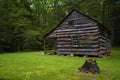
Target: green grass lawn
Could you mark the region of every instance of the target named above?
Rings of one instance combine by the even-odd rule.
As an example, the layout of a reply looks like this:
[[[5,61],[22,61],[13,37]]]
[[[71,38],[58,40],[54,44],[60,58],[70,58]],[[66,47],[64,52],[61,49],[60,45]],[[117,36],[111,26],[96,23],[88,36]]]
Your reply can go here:
[[[94,58],[92,59],[96,59],[98,64],[100,68],[100,73],[95,75],[91,74],[81,73],[77,72],[77,70],[84,62],[84,61],[89,58],[83,57],[77,57],[63,56],[47,55],[43,55],[43,52],[22,52],[12,53],[0,54],[0,80],[120,80],[120,48],[115,48],[111,50],[113,51],[112,52],[111,56],[102,58]]]

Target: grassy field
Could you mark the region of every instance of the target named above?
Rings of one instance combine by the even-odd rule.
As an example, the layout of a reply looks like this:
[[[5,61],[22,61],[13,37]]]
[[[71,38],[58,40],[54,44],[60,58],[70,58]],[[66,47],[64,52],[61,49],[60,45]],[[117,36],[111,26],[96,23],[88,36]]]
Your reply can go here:
[[[100,68],[100,73],[96,75],[91,74],[81,73],[77,72],[77,70],[84,62],[84,61],[89,58],[83,57],[77,57],[63,56],[47,55],[43,55],[43,52],[21,52],[13,53],[9,54],[9,53],[4,54],[0,54],[0,80],[120,80],[120,48],[114,48],[113,50],[112,48],[112,53],[110,57],[98,58],[94,58],[92,59],[96,59]]]

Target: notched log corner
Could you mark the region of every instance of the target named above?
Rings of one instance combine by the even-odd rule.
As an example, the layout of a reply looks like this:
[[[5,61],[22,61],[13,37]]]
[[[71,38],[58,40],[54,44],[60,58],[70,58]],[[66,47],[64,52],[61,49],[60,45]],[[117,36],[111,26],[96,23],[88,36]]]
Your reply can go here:
[[[99,68],[96,61],[97,60],[87,59],[84,64],[83,64],[81,68],[78,69],[79,72],[89,73],[96,74],[100,72]]]

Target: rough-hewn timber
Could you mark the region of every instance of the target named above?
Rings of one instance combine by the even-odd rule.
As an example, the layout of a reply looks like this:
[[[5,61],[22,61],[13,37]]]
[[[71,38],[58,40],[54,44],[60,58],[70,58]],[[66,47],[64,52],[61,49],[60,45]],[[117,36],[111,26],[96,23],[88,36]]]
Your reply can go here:
[[[111,40],[111,35],[108,29],[102,25],[102,24],[91,18],[75,10],[74,10],[68,14],[68,16],[64,18],[56,28],[45,37],[48,38],[56,38],[57,42],[57,53],[60,54],[64,55],[65,54],[70,54],[75,55],[73,54],[84,55],[92,55],[97,56],[108,55],[110,54]]]

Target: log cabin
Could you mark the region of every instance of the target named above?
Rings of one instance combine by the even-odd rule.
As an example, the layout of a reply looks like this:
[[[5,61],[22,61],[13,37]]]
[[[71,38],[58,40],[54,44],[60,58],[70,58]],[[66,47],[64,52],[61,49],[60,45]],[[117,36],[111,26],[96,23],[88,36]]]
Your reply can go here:
[[[55,39],[57,40],[56,51],[57,54],[62,55],[75,55],[88,56],[92,56],[103,57],[105,55],[110,55],[111,41],[111,31],[106,27],[102,24],[96,20],[82,13],[77,10],[72,10],[57,26],[44,36],[45,39],[51,39],[49,38]],[[45,43],[44,45],[46,45]]]

